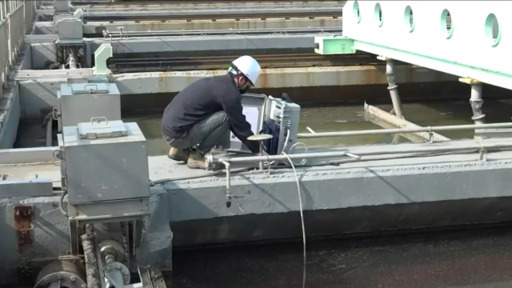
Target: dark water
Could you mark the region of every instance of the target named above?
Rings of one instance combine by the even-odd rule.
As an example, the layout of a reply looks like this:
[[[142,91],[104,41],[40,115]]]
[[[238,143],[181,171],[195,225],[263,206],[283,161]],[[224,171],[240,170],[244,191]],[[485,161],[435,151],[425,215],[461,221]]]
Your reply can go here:
[[[353,239],[335,239],[309,242],[307,246],[307,287],[423,287],[427,288],[440,287],[512,287],[512,227],[508,226],[486,228],[469,228],[464,230],[372,237],[367,236]],[[254,288],[302,287],[302,243],[298,242],[204,250],[185,251],[174,251],[174,275],[166,278],[170,287],[177,288],[249,287]]]

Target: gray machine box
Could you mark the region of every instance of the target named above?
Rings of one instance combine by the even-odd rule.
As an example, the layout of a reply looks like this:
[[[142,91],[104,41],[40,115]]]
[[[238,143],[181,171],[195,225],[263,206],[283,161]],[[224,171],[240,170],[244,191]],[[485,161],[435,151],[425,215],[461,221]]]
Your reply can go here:
[[[67,126],[63,128],[60,146],[63,152],[63,159],[61,163],[61,167],[65,180],[65,185],[68,192],[69,201],[70,205],[87,204],[93,204],[98,202],[130,200],[149,197],[149,179],[148,158],[145,137],[136,123],[126,123],[118,121],[80,123],[76,126]]]
[[[60,115],[58,123],[59,132],[62,131],[62,127],[67,126],[75,126],[81,122],[90,122],[92,117],[102,117],[106,118],[110,121],[117,120],[121,120],[121,106],[120,93],[115,83],[76,83],[74,84],[62,84],[58,92],[59,104],[59,111]]]
[[[246,119],[251,125],[251,129],[254,134],[259,134],[262,128],[264,119],[265,105],[267,96],[263,94],[246,93],[241,95],[241,101],[243,108],[243,114],[245,115]],[[229,150],[236,152],[243,152],[252,153],[245,144],[243,144],[231,131],[230,136],[231,141]]]
[[[83,22],[79,19],[72,17],[68,16],[65,18],[59,19],[56,23],[59,39],[57,44],[79,44],[83,43]]]
[[[300,118],[301,108],[298,104],[286,101],[282,99],[276,98],[269,96],[266,105],[266,110],[265,114],[268,118],[265,120],[273,120],[280,126],[279,134],[278,149],[277,154],[281,154],[284,150],[285,153],[290,153],[290,149],[297,141]]]
[[[68,12],[69,12],[70,9],[69,0],[55,0],[53,4],[54,9],[55,13]]]

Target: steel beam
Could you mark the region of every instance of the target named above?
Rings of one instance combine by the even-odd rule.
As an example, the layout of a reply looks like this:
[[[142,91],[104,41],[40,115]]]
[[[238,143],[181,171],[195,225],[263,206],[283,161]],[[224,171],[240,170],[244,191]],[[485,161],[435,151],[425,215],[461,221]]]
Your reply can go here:
[[[311,51],[314,38],[319,34],[302,34],[300,35],[248,35],[212,36],[199,37],[193,36],[158,37],[115,39],[111,40],[107,39],[87,39],[84,41],[90,45],[91,51],[96,51],[103,43],[111,43],[114,54],[119,53],[147,53],[170,52],[186,52],[207,51],[211,52],[228,51],[238,51],[243,50],[250,54],[250,51],[262,51],[266,49],[281,50],[307,50]]]
[[[192,8],[186,9],[161,9],[148,11],[131,9],[132,10],[113,10],[109,9],[103,10],[85,11],[81,17],[86,21],[104,21],[153,19],[166,20],[214,19],[230,19],[253,18],[278,18],[301,17],[341,17],[342,13],[342,7],[333,5],[329,6],[325,5],[319,6],[291,6],[265,7],[265,5],[259,5],[257,6],[248,6],[233,8],[216,8],[196,9]]]
[[[336,28],[341,29],[342,22],[341,18],[324,17],[312,18],[314,19],[306,18],[276,19],[267,19],[263,21],[259,19],[246,19],[232,20],[220,19],[215,21],[209,20],[173,21],[141,21],[137,22],[125,21],[120,21],[112,23],[108,22],[89,22],[84,24],[84,34],[102,34],[102,31],[107,30],[113,32],[119,31],[121,26],[123,31],[132,31],[136,32],[151,31],[181,31],[184,35],[188,32],[182,30],[198,30],[247,29],[263,29],[267,28],[272,29],[299,28],[313,27]],[[40,31],[51,31],[47,25],[41,25]]]
[[[481,82],[512,90],[512,67],[507,60],[512,49],[512,38],[506,36],[511,33],[512,21],[507,12],[512,10],[512,3],[504,1],[468,2],[453,1],[431,2],[409,1],[348,1],[344,8],[343,29],[343,37],[319,37],[315,39],[317,53],[326,54],[353,53],[356,49],[455,75],[474,79]]]
[[[307,33],[305,34],[286,35],[282,34],[258,35],[224,35],[202,36],[188,36],[140,37],[117,39],[108,39],[102,38],[84,39],[84,43],[90,46],[90,51],[95,51],[103,44],[111,43],[114,54],[119,53],[164,53],[171,52],[175,53],[186,52],[207,52],[211,51],[216,53],[227,51],[226,53],[243,50],[248,53],[269,50],[295,50],[312,51],[312,47],[315,37],[321,34],[329,35],[332,33]],[[56,34],[50,34],[46,35],[28,35],[24,38],[27,44],[39,45],[52,44],[59,38]]]
[[[169,10],[212,9],[240,9],[246,7],[250,7],[254,8],[263,6],[270,8],[297,7],[323,7],[336,6],[341,8],[346,1],[272,1],[196,1],[192,0],[182,1],[169,1],[163,2],[154,1],[148,2],[144,1],[132,2],[121,1],[117,2],[111,2],[107,0],[108,3],[100,3],[93,1],[88,1],[82,2],[72,1],[73,7],[81,9],[84,11],[103,11],[107,10],[114,11],[128,11],[132,10],[153,11]]]
[[[171,31],[185,35],[195,31],[201,31],[206,34],[218,30],[235,30],[226,34],[231,34],[240,33],[236,30],[251,29],[269,29],[271,34],[271,29],[286,29],[316,27],[328,29],[328,28],[341,30],[342,21],[341,18],[324,17],[312,18],[314,19],[306,18],[275,19],[259,20],[261,19],[241,19],[237,20],[227,19],[221,19],[214,21],[210,20],[172,21],[136,21],[96,22],[84,23],[83,28],[84,35],[103,35],[103,31],[109,31],[114,33],[118,33],[122,30],[124,32],[146,32]],[[56,28],[53,22],[36,22],[34,34],[57,34]],[[283,34],[283,31],[273,32]]]

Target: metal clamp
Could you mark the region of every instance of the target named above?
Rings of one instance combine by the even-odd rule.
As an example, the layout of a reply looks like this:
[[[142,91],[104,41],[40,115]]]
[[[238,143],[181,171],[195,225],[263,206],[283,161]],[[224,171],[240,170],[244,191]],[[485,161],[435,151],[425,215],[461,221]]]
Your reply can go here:
[[[99,116],[97,117],[92,117],[90,120],[91,126],[95,128],[106,128],[110,127],[110,125],[108,121],[107,117],[103,116]],[[95,126],[95,123],[100,123],[102,122],[106,123],[104,125],[100,125],[96,124]],[[97,121],[99,120],[105,120],[103,121]]]
[[[484,162],[487,161],[487,150],[485,149],[484,140],[483,138],[480,138],[480,146],[481,146],[479,150],[479,160]]]
[[[434,143],[434,133],[431,126],[426,127],[430,130],[426,133],[428,133],[428,143]]]

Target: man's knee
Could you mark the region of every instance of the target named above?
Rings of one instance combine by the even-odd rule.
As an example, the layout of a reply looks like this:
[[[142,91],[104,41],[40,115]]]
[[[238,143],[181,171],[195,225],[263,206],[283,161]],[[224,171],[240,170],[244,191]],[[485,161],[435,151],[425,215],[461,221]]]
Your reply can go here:
[[[223,125],[229,124],[229,118],[226,112],[224,111],[219,111],[215,113],[210,117],[214,118],[211,120],[215,120],[215,121],[220,123]]]

